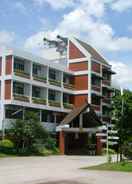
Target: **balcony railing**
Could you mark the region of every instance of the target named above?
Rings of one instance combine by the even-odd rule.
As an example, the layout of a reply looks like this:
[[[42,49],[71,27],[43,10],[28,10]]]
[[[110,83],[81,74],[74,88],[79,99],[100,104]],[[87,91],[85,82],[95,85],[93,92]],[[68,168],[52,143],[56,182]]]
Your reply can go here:
[[[74,85],[73,84],[63,83],[64,88],[65,88],[69,89],[74,90]]]
[[[100,111],[100,105],[98,105],[92,104],[93,109],[96,111]]]
[[[106,114],[107,115],[103,114],[105,115],[102,115],[102,120],[105,122],[110,122],[111,120],[110,116]]]
[[[13,94],[14,100],[22,101],[27,102],[29,102],[29,96],[28,96],[21,94]]]
[[[46,99],[42,98],[32,97],[32,102],[38,104],[46,105]]]
[[[101,87],[97,85],[92,85],[92,90],[99,92],[101,91]]]
[[[104,96],[102,100],[103,103],[110,104],[111,102],[111,98],[107,97]]]
[[[45,82],[46,84],[47,79],[48,78],[37,75],[33,74],[33,79],[41,82]]]
[[[111,85],[111,81],[106,79],[103,79],[102,82],[104,85],[110,86]]]
[[[50,100],[48,101],[50,106],[59,107],[61,106],[61,103],[58,101]]]
[[[49,79],[49,83],[52,85],[59,86],[60,88],[61,84],[61,81],[60,81],[53,79]]]
[[[73,104],[67,103],[63,103],[64,108],[71,109],[73,109],[74,105],[73,107]]]
[[[22,70],[14,69],[14,70],[15,75],[26,78],[30,79],[28,78],[30,78],[30,74]]]

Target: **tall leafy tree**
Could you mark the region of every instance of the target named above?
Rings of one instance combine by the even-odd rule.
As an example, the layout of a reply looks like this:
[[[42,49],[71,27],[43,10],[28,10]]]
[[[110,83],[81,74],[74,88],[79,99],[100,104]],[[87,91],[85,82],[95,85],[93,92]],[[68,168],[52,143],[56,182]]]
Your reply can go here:
[[[119,90],[115,90],[115,93],[113,97],[112,106],[112,113],[113,121],[115,124],[117,129],[118,129],[120,140],[119,144],[120,146],[120,152],[122,156],[122,151],[123,145],[124,145],[126,141],[130,140],[132,136],[132,92],[128,90],[124,90],[124,92],[122,96]]]
[[[47,138],[48,140],[49,135],[48,133],[41,124],[38,118],[38,114],[30,111],[25,114],[25,120],[21,120],[19,119],[13,122],[12,123],[12,127],[10,131],[11,136],[16,145],[18,151],[21,150],[27,149],[31,149],[33,145],[34,144],[39,141],[40,142],[46,142]]]

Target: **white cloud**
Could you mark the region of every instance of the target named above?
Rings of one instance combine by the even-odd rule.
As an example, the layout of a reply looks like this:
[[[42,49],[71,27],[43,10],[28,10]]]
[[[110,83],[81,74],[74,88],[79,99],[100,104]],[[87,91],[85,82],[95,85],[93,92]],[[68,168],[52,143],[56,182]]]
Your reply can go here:
[[[114,86],[118,86],[126,88],[132,88],[132,76],[131,78],[132,71],[132,66],[128,66],[128,65],[122,62],[118,61],[111,61],[111,63],[109,64],[111,64],[113,69],[116,73],[117,74],[113,76],[113,84]]]
[[[13,32],[1,31],[0,32],[0,46],[8,45],[12,44],[12,43],[14,40],[15,34]]]
[[[91,30],[93,30],[94,24],[93,26],[93,22],[90,16],[99,17],[101,17],[104,13],[104,7],[102,3],[100,3],[100,0],[86,1],[88,0],[82,0],[82,2],[79,6],[69,13],[64,15],[63,18],[63,19],[57,26],[54,30],[51,30],[47,32],[39,32],[33,35],[27,39],[25,43],[25,47],[28,48],[38,47],[38,41],[40,45],[40,41],[42,44],[42,38],[46,35],[50,37],[54,37],[54,39],[56,35],[60,33],[60,34],[67,35],[81,36],[84,32],[84,34]],[[95,8],[95,6],[96,2],[97,4]],[[37,46],[36,44],[37,42]]]
[[[113,2],[111,6],[113,10],[115,10],[119,12],[122,12],[132,8],[132,0],[117,0]]]
[[[90,1],[86,0],[82,0],[80,5],[76,7],[68,13],[64,15],[62,21],[58,23],[58,25],[53,29],[48,30],[50,31],[42,31],[30,36],[26,41],[25,46],[27,48],[32,49],[37,47],[38,49],[38,42],[42,44],[43,40],[42,39],[46,34],[50,38],[54,37],[58,34],[60,34],[66,36],[76,36],[83,39],[87,41],[96,47],[101,50],[112,51],[125,51],[132,50],[132,39],[127,37],[115,37],[115,34],[112,28],[109,24],[104,23],[103,18],[104,15],[105,17],[105,5],[104,0],[94,0]]]
[[[63,9],[64,8],[73,6],[76,1],[79,1],[77,0],[33,0],[34,3],[40,6],[45,5],[47,3],[54,9]]]
[[[110,25],[104,22],[103,18],[105,15],[105,7],[104,0],[94,0],[90,1],[86,0],[82,0],[82,3],[78,6],[76,7],[68,13],[64,15],[62,21],[58,23],[56,27],[53,29],[48,30],[50,31],[42,31],[32,35],[26,40],[25,44],[25,48],[30,50],[37,51],[43,56],[45,57],[45,54],[50,53],[45,49],[44,48],[43,43],[43,39],[44,37],[48,37],[50,39],[55,39],[57,34],[60,34],[66,36],[76,36],[84,40],[89,42],[99,49],[109,51],[132,51],[132,38],[125,37],[119,37],[115,36],[115,32],[114,31]],[[123,63],[119,61],[112,61],[111,63],[113,66],[113,70],[117,72],[117,73],[114,77],[114,83],[119,86],[122,86],[126,88],[132,87],[132,78],[130,77],[132,72],[132,66],[131,68],[126,64]],[[115,2],[115,0],[105,0],[105,3],[110,3],[110,4]]]

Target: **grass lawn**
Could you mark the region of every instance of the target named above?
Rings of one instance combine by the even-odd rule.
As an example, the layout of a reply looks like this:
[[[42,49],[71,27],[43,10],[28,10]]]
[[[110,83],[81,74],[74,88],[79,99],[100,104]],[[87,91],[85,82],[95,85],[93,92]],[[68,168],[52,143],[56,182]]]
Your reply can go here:
[[[106,163],[94,166],[88,167],[82,168],[84,169],[93,170],[97,170],[106,171],[104,170],[109,171],[115,171],[128,172],[132,172],[132,162],[127,162],[125,163]]]
[[[0,158],[6,157],[7,155],[3,153],[0,153]]]
[[[16,157],[18,155],[13,155],[2,153],[0,151],[0,158],[9,157]]]

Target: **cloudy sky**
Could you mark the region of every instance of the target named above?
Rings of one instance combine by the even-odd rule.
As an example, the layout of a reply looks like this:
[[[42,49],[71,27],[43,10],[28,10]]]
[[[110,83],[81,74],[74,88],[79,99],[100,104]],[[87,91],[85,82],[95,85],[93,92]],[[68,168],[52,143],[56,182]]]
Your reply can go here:
[[[58,34],[66,36],[76,36],[90,43],[98,49],[107,59],[113,65],[113,69],[117,72],[117,74],[114,79],[114,82],[126,88],[132,89],[132,0],[0,0],[0,47],[4,47],[2,46],[5,45],[22,48],[35,53],[42,53],[43,49],[43,45],[42,40],[44,36],[49,36],[47,37],[54,38]]]

